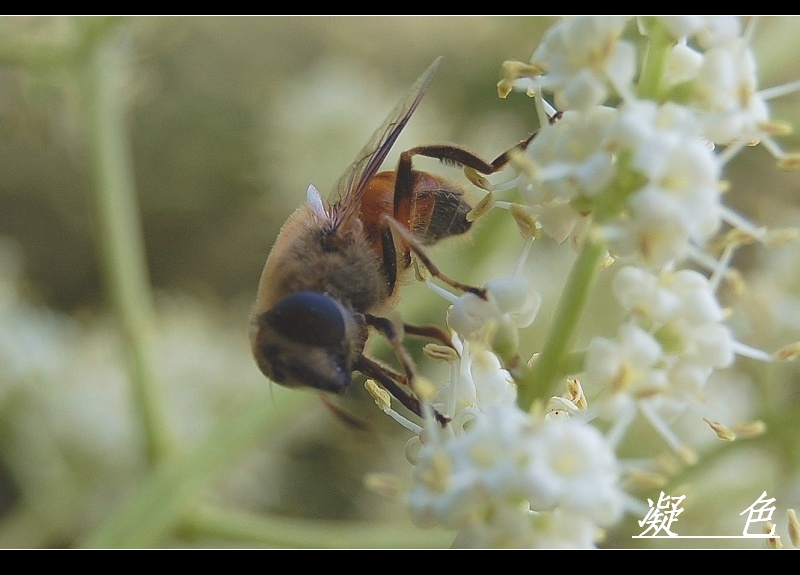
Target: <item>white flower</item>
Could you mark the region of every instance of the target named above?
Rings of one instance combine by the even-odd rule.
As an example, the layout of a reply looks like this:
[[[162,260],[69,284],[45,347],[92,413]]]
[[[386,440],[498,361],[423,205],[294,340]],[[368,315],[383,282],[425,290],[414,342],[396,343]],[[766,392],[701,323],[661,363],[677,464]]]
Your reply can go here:
[[[541,303],[541,296],[532,289],[528,280],[520,276],[493,279],[486,283],[487,300],[468,292],[457,298],[448,311],[448,325],[465,339],[478,339],[491,325],[517,328],[526,327],[532,323]]]
[[[605,102],[611,93],[627,94],[635,72],[635,51],[633,46],[620,38],[627,21],[624,17],[595,18],[589,17],[577,17],[563,20],[548,30],[543,40],[531,58],[533,64],[545,70],[545,75],[516,84],[524,89],[537,88],[553,93],[558,110],[585,110]]]
[[[758,93],[758,83],[755,58],[751,49],[744,39],[738,38],[724,44],[711,48],[705,53],[703,63],[698,72],[693,92],[692,104],[699,110],[705,136],[710,140],[717,143],[728,143],[736,140],[753,141],[758,140],[763,131],[758,127],[769,119],[768,105]]]
[[[473,354],[470,366],[470,374],[474,385],[476,396],[476,405],[483,407],[491,405],[511,405],[515,403],[516,397],[516,388],[510,373],[502,367],[500,362],[495,354],[487,350],[481,350]]]
[[[693,270],[680,270],[656,275],[646,270],[632,266],[627,266],[619,270],[613,281],[613,292],[624,309],[649,322],[664,323],[682,315],[696,323],[720,322],[724,315],[707,279],[701,274]]]
[[[597,525],[611,525],[619,518],[623,507],[623,494],[618,485],[619,470],[613,449],[600,432],[579,418],[557,419],[536,417],[517,407],[515,386],[495,355],[455,336],[452,341],[461,358],[451,362],[451,379],[438,394],[437,405],[451,405],[452,420],[445,428],[428,416],[421,432],[409,440],[406,450],[409,461],[414,465],[413,482],[407,501],[413,517],[420,526],[439,526],[458,530],[457,547],[538,547],[556,538],[560,546],[584,547],[593,545]],[[573,539],[549,520],[548,516],[573,518],[577,531]],[[583,395],[579,387],[573,386],[572,394]]]
[[[670,102],[661,105],[649,100],[632,100],[621,106],[619,112],[619,124],[616,137],[620,142],[615,147],[620,150],[629,149],[639,153],[638,163],[645,168],[655,160],[648,160],[646,145],[658,140],[663,135],[675,132],[686,137],[699,137],[700,133],[695,116],[689,108]]]
[[[766,354],[735,342],[730,329],[722,323],[725,315],[715,297],[711,282],[701,274],[692,270],[664,271],[657,275],[641,268],[625,267],[619,271],[613,282],[613,292],[627,313],[616,340],[597,337],[592,340],[586,354],[584,368],[587,382],[603,386],[614,395],[599,397],[594,402],[596,413],[612,419],[612,429],[608,434],[614,443],[620,439],[639,411],[666,442],[688,462],[695,457],[691,449],[685,446],[672,430],[669,423],[691,406],[703,410],[704,393],[710,377],[717,370],[731,367],[736,353],[764,359]]]
[[[693,239],[701,240],[715,232],[719,224],[719,209],[721,166],[707,144],[698,136],[693,127],[694,120],[683,108],[669,103],[657,109],[650,101],[625,107],[621,113],[620,124],[623,140],[628,136],[633,154],[632,164],[634,169],[647,179],[647,184],[636,192],[630,200],[629,204],[634,216],[647,210],[649,205],[662,203],[667,211],[673,211],[676,218],[682,222],[682,226]],[[637,135],[633,137],[632,125],[637,125]]]
[[[730,16],[663,16],[658,18],[666,29],[677,39],[688,37],[692,37],[701,48],[707,48],[739,36],[741,32],[741,24],[738,17]]]
[[[699,70],[703,63],[703,57],[702,53],[688,46],[685,42],[681,41],[674,45],[669,52],[666,65],[664,79],[668,84],[673,85],[688,81],[696,77]]]
[[[577,229],[582,229],[585,216],[570,203],[580,196],[593,197],[607,186],[615,174],[614,155],[607,145],[607,139],[615,133],[618,113],[615,108],[597,106],[584,112],[566,111],[557,122],[545,126],[527,148],[524,158],[516,160],[523,167],[517,180],[517,186],[523,194],[526,203],[536,215],[543,231],[557,242],[562,242]]]
[[[698,394],[705,388],[706,384],[714,369],[714,368],[700,362],[686,361],[680,359],[669,369],[669,375],[670,387],[665,395],[685,406],[687,401],[698,397]]]
[[[667,375],[660,363],[664,354],[660,344],[650,333],[630,323],[620,325],[617,341],[595,336],[588,347],[585,362],[585,368],[588,379],[600,385],[609,387],[615,392],[624,392],[636,396],[652,394],[667,387]]]
[[[594,107],[584,112],[570,111],[564,113],[558,121],[542,129],[528,147],[526,154],[533,164],[532,174],[535,178],[522,188],[529,205],[542,204],[551,201],[562,203],[570,201],[579,195],[594,195],[606,185],[614,173],[612,153],[604,144],[615,128],[618,114],[616,109],[607,107]]]
[[[537,512],[533,518],[535,539],[531,548],[550,549],[595,549],[598,536],[598,527],[592,520],[584,516],[558,508],[550,512]]]
[[[609,245],[609,250],[617,256],[631,258],[637,263],[651,267],[658,268],[671,261],[683,261],[689,254],[690,238],[682,223],[680,215],[664,202],[653,201],[646,204],[643,197],[634,217],[621,219],[605,225],[602,232]]]
[[[618,486],[619,470],[615,454],[599,431],[578,418],[549,420],[539,425],[531,438],[529,448],[529,462],[524,488],[526,496],[533,510],[547,510],[555,507],[590,518],[598,525],[610,525],[618,520],[622,512],[622,493]]]
[[[631,319],[620,327],[617,341],[599,337],[593,339],[588,348],[585,363],[586,376],[593,382],[610,387],[616,393],[626,393],[636,397],[659,395],[684,402],[694,399],[703,388],[712,371],[730,366],[734,357],[734,342],[730,330],[722,324],[723,314],[707,278],[692,270],[679,270],[675,272],[663,272],[658,276],[640,268],[626,267],[619,271],[613,282],[613,291]]]
[[[461,343],[456,335],[453,340],[460,349],[460,359],[450,367],[454,371],[452,381],[441,387],[432,405],[451,416],[452,420],[449,425],[456,429],[469,425],[479,413],[493,406],[504,405],[510,406],[515,405],[516,389],[509,371],[503,369],[497,356],[490,351],[477,346],[477,350],[472,351],[468,343]]]
[[[615,146],[620,150],[629,150],[631,155],[631,168],[646,182],[627,197],[627,217],[615,219],[607,223],[606,234],[612,249],[621,256],[634,256],[639,261],[654,267],[660,267],[672,260],[680,260],[685,257],[690,243],[701,244],[717,230],[721,222],[720,189],[721,164],[707,145],[698,135],[696,122],[689,110],[674,104],[657,105],[649,100],[625,104],[620,114],[618,134],[615,138]]]
[[[503,405],[490,407],[459,435],[449,437],[442,433],[431,433],[434,437],[423,441],[414,472],[414,484],[408,496],[408,503],[415,520],[422,526],[439,525],[449,528],[462,529],[483,521],[487,511],[495,507],[518,507],[522,498],[517,484],[524,474],[525,460],[525,438],[532,426],[529,416],[514,406]]]
[[[484,521],[474,523],[459,531],[453,544],[453,548],[494,549],[519,549],[540,547],[535,544],[538,539],[537,534],[533,527],[534,514],[526,511],[523,507],[517,508],[500,506],[491,508],[491,511],[487,513]]]
[[[660,288],[658,276],[642,268],[631,266],[625,266],[618,271],[613,280],[612,286],[614,294],[624,310],[635,316],[650,320],[664,321],[673,315],[680,304],[679,298],[669,290]]]
[[[723,223],[759,239],[767,236],[723,205],[721,176],[726,162],[746,144],[758,138],[779,158],[771,137],[784,128],[769,119],[765,99],[793,91],[800,83],[758,93],[755,60],[738,19],[730,17],[665,17],[640,20],[642,34],[652,34],[636,93],[632,89],[637,58],[633,46],[623,39],[626,18],[577,18],[563,20],[550,29],[528,65],[510,62],[498,90],[505,95],[512,85],[534,95],[542,128],[525,150],[509,154],[510,164],[520,171],[516,179],[493,191],[519,190],[524,206],[490,196],[486,205],[510,208],[515,217],[561,241],[571,236],[577,246],[586,238],[592,241],[577,262],[597,265],[601,248],[637,264],[620,269],[612,287],[624,313],[615,337],[594,337],[585,352],[582,378],[605,391],[587,407],[582,391],[551,399],[545,415],[541,404],[526,412],[534,394],[525,386],[518,390],[499,358],[514,366],[494,343],[495,328],[528,325],[539,307],[538,297],[519,277],[487,283],[487,300],[469,294],[452,299],[447,323],[456,331],[450,381],[439,390],[437,409],[453,417],[445,429],[427,419],[421,433],[409,442],[415,471],[408,502],[418,523],[458,529],[456,545],[474,547],[589,547],[595,543],[596,528],[614,523],[624,510],[619,467],[613,450],[637,415],[642,415],[688,464],[696,456],[671,429],[672,419],[691,406],[699,408],[710,375],[731,365],[736,354],[770,359],[767,353],[736,343],[714,291],[725,276],[738,240],[732,238],[717,257],[702,251]],[[578,353],[557,346],[569,341],[558,325],[552,332],[531,373],[551,386],[559,373],[552,368],[559,353],[570,356],[557,367],[572,369]],[[585,420],[597,416],[608,417],[611,423],[605,436]],[[554,117],[541,92],[552,94],[561,113]],[[689,257],[712,277],[680,267]],[[564,302],[583,305],[582,295],[567,290]],[[562,301],[556,317],[571,327],[571,320]],[[601,106],[612,97],[622,102],[615,108]],[[524,369],[518,384],[532,385]],[[712,143],[730,144],[717,154]]]
[[[694,16],[690,17],[661,17],[660,22],[680,41],[670,50],[665,78],[670,85],[685,82],[690,83],[689,105],[697,115],[704,136],[715,143],[726,144],[736,141],[757,141],[765,134],[760,126],[769,120],[769,112],[765,100],[759,93],[755,58],[747,38],[742,36],[741,24],[738,18],[725,16],[713,17]],[[693,41],[694,46],[687,45],[687,37]]]
[[[511,405],[499,405],[488,408],[468,426],[451,435],[438,429],[423,438],[414,473],[414,484],[407,498],[415,521],[424,526],[438,525],[465,531],[461,544],[474,545],[476,541],[508,540],[517,545],[524,541],[533,541],[534,532],[529,509],[536,511],[559,510],[597,525],[610,525],[619,519],[623,508],[623,494],[618,485],[619,469],[613,450],[598,431],[579,419],[553,420],[535,422],[530,415]]]
[[[580,239],[587,231],[591,223],[587,215],[578,213],[572,205],[552,202],[537,209],[539,222],[544,233],[558,243],[563,242],[570,237],[575,245],[580,245]]]
[[[733,339],[729,329],[725,326],[714,322],[705,322],[695,323],[687,316],[681,316],[668,324],[660,330],[667,336],[659,335],[663,340],[667,340],[665,345],[670,345],[674,347],[674,354],[682,360],[690,362],[700,366],[717,369],[729,367],[733,363],[734,357]]]

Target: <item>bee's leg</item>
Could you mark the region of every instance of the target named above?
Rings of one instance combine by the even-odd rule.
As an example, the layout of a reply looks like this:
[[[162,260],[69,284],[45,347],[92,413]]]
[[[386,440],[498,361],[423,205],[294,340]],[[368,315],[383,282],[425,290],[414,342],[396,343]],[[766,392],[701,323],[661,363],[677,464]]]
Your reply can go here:
[[[440,328],[435,326],[415,326],[407,324],[404,324],[404,332],[408,335],[421,338],[433,340],[440,342],[446,346],[453,348],[453,344],[450,335]]]
[[[332,414],[342,422],[352,428],[361,431],[365,431],[369,429],[369,425],[361,419],[353,415],[333,401],[328,394],[324,393],[321,396],[322,403]]]
[[[423,418],[422,407],[418,398],[408,393],[404,387],[398,384],[398,381],[403,381],[404,377],[390,369],[361,354],[355,362],[355,369],[378,382],[396,399],[404,406],[412,412]],[[451,420],[434,409],[433,409],[433,415],[443,428]]]
[[[422,417],[421,409],[418,398],[409,395],[396,384],[400,383],[414,391],[414,368],[412,359],[403,345],[400,337],[394,325],[389,319],[368,314],[364,314],[368,324],[384,335],[394,350],[397,357],[402,366],[405,373],[405,377],[369,359],[362,355],[359,359],[365,361],[365,367],[374,371],[369,373],[358,367],[358,360],[355,368],[380,382],[398,401],[413,412]],[[439,422],[443,425],[449,420],[434,410],[434,414]],[[375,375],[377,368],[383,371],[382,375],[387,377],[381,379]]]
[[[472,293],[485,300],[487,297],[485,289],[472,286],[457,281],[443,274],[427,255],[418,241],[409,230],[394,218],[384,215],[383,218],[385,222],[390,228],[393,234],[409,247],[433,276],[437,278],[446,284],[460,291]]]
[[[497,157],[491,162],[487,162],[470,151],[455,145],[430,145],[416,147],[402,153],[398,167],[398,183],[401,178],[401,171],[410,172],[411,160],[413,156],[418,155],[440,160],[444,163],[464,167],[469,167],[485,175],[490,175],[504,168],[509,162],[511,153],[516,150],[524,151],[536,135],[536,132]]]
[[[536,132],[496,158],[491,162],[487,162],[466,149],[452,145],[433,145],[416,147],[402,153],[398,163],[395,187],[393,213],[395,218],[411,228],[413,196],[413,177],[412,160],[414,156],[419,155],[439,160],[445,163],[469,168],[486,175],[493,174],[507,165],[512,151],[517,150],[525,150],[535,136]]]
[[[513,151],[525,151],[538,132],[535,132],[508,150],[501,154],[491,162],[487,162],[468,150],[454,145],[433,145],[416,147],[402,153],[398,165],[394,201],[394,217],[401,222],[410,222],[413,191],[413,180],[412,159],[415,154],[436,159],[448,164],[471,168],[485,175],[490,175],[504,168],[510,160]],[[550,125],[556,122],[562,117],[562,112],[558,111],[549,118]]]
[[[466,149],[451,145],[433,145],[416,147],[402,153],[398,164],[394,195],[393,217],[383,216],[395,237],[406,243],[433,275],[452,287],[459,290],[473,293],[484,299],[486,298],[485,291],[453,280],[441,273],[424,252],[421,245],[409,230],[412,229],[414,196],[412,158],[418,155],[437,159],[447,163],[469,168],[486,175],[497,172],[508,164],[512,150],[525,150],[537,133],[530,136],[496,158],[491,162],[487,162]]]
[[[375,329],[385,337],[394,350],[396,356],[402,367],[406,377],[406,381],[404,383],[413,389],[414,368],[412,359],[405,348],[402,344],[401,338],[394,325],[389,319],[369,314],[364,315],[367,324]]]

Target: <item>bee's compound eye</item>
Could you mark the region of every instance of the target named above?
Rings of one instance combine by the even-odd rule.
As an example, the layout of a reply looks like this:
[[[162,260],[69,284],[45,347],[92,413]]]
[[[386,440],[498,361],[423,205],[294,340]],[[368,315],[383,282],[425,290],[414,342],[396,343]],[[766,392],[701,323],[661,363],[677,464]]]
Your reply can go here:
[[[316,292],[304,291],[292,294],[283,299],[264,316],[270,326],[285,337],[295,341],[314,346],[332,348],[342,345],[346,335],[345,310],[341,305],[328,295]]]

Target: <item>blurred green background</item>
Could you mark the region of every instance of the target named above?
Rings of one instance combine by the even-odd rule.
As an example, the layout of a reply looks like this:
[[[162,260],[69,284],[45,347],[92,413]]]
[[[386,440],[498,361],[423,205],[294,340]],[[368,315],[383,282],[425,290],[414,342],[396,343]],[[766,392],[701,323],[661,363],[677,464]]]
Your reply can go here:
[[[518,92],[500,101],[495,89],[503,60],[527,60],[553,19],[533,17],[151,17],[121,22],[127,62],[121,77],[135,179],[150,277],[157,295],[160,336],[160,377],[166,381],[169,419],[175,435],[187,447],[204,437],[214,425],[269,389],[250,358],[246,334],[248,314],[263,263],[281,224],[304,199],[309,182],[326,194],[391,108],[436,56],[445,56],[441,70],[386,164],[396,161],[398,151],[420,143],[456,142],[490,159],[537,128],[532,101]],[[86,158],[86,134],[75,77],[36,66],[6,65],[0,68],[0,272],[3,295],[0,322],[0,546],[75,546],[135,490],[147,471],[126,380],[124,362],[99,271]],[[405,435],[379,415],[364,415],[378,431],[368,436],[344,427],[310,396],[296,391],[308,404],[280,439],[273,436],[216,483],[212,496],[227,505],[294,516],[405,521],[403,505],[362,489],[363,474],[374,471],[408,474],[402,453]],[[767,153],[758,148],[740,156],[729,169],[729,205],[774,228],[798,223],[798,176],[777,171]],[[522,244],[503,215],[491,214],[467,240],[453,241],[432,251],[447,273],[476,284],[510,272]],[[792,18],[763,18],[754,41],[764,87],[800,77],[800,21]],[[572,256],[568,246],[542,246],[529,263],[546,306],[524,341],[534,351]],[[73,18],[0,18],[0,50],[17,42],[51,42],[72,34]],[[446,304],[415,284],[407,290],[399,310],[410,323],[442,323]],[[800,95],[774,101],[773,116],[800,125]],[[458,171],[422,161],[419,166],[460,179]],[[742,250],[743,266],[757,266],[755,252]],[[187,539],[169,538],[157,544],[183,545]],[[786,149],[799,148],[795,137],[783,139]],[[199,538],[191,544],[218,545],[219,540]]]
[[[306,186],[313,181],[325,194],[391,108],[436,56],[445,55],[445,65],[397,149],[421,141],[458,141],[492,157],[535,128],[532,106],[523,96],[500,102],[494,87],[503,59],[529,57],[546,22],[535,19],[471,18],[342,18],[131,18],[126,41],[130,43],[129,114],[134,163],[153,283],[159,288],[191,290],[223,299],[250,297],[268,249],[281,223],[304,199]],[[80,135],[81,118],[69,91],[52,79],[4,68],[0,96],[0,160],[3,173],[0,233],[17,238],[23,248],[27,272],[47,303],[71,311],[102,300],[86,205],[87,178]],[[3,34],[53,34],[70,24],[51,20],[9,18],[2,21]],[[497,125],[488,139],[487,126]]]

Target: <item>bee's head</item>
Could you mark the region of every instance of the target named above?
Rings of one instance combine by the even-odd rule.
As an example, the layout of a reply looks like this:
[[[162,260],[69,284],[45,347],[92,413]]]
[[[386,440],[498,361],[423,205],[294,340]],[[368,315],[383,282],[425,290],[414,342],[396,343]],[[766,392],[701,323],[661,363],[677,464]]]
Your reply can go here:
[[[366,329],[363,319],[347,309],[344,305],[325,293],[302,291],[287,296],[270,309],[254,318],[251,328],[251,342],[253,354],[260,369],[270,380],[288,387],[310,387],[331,392],[342,392],[351,382],[354,361],[363,350],[366,337]]]

